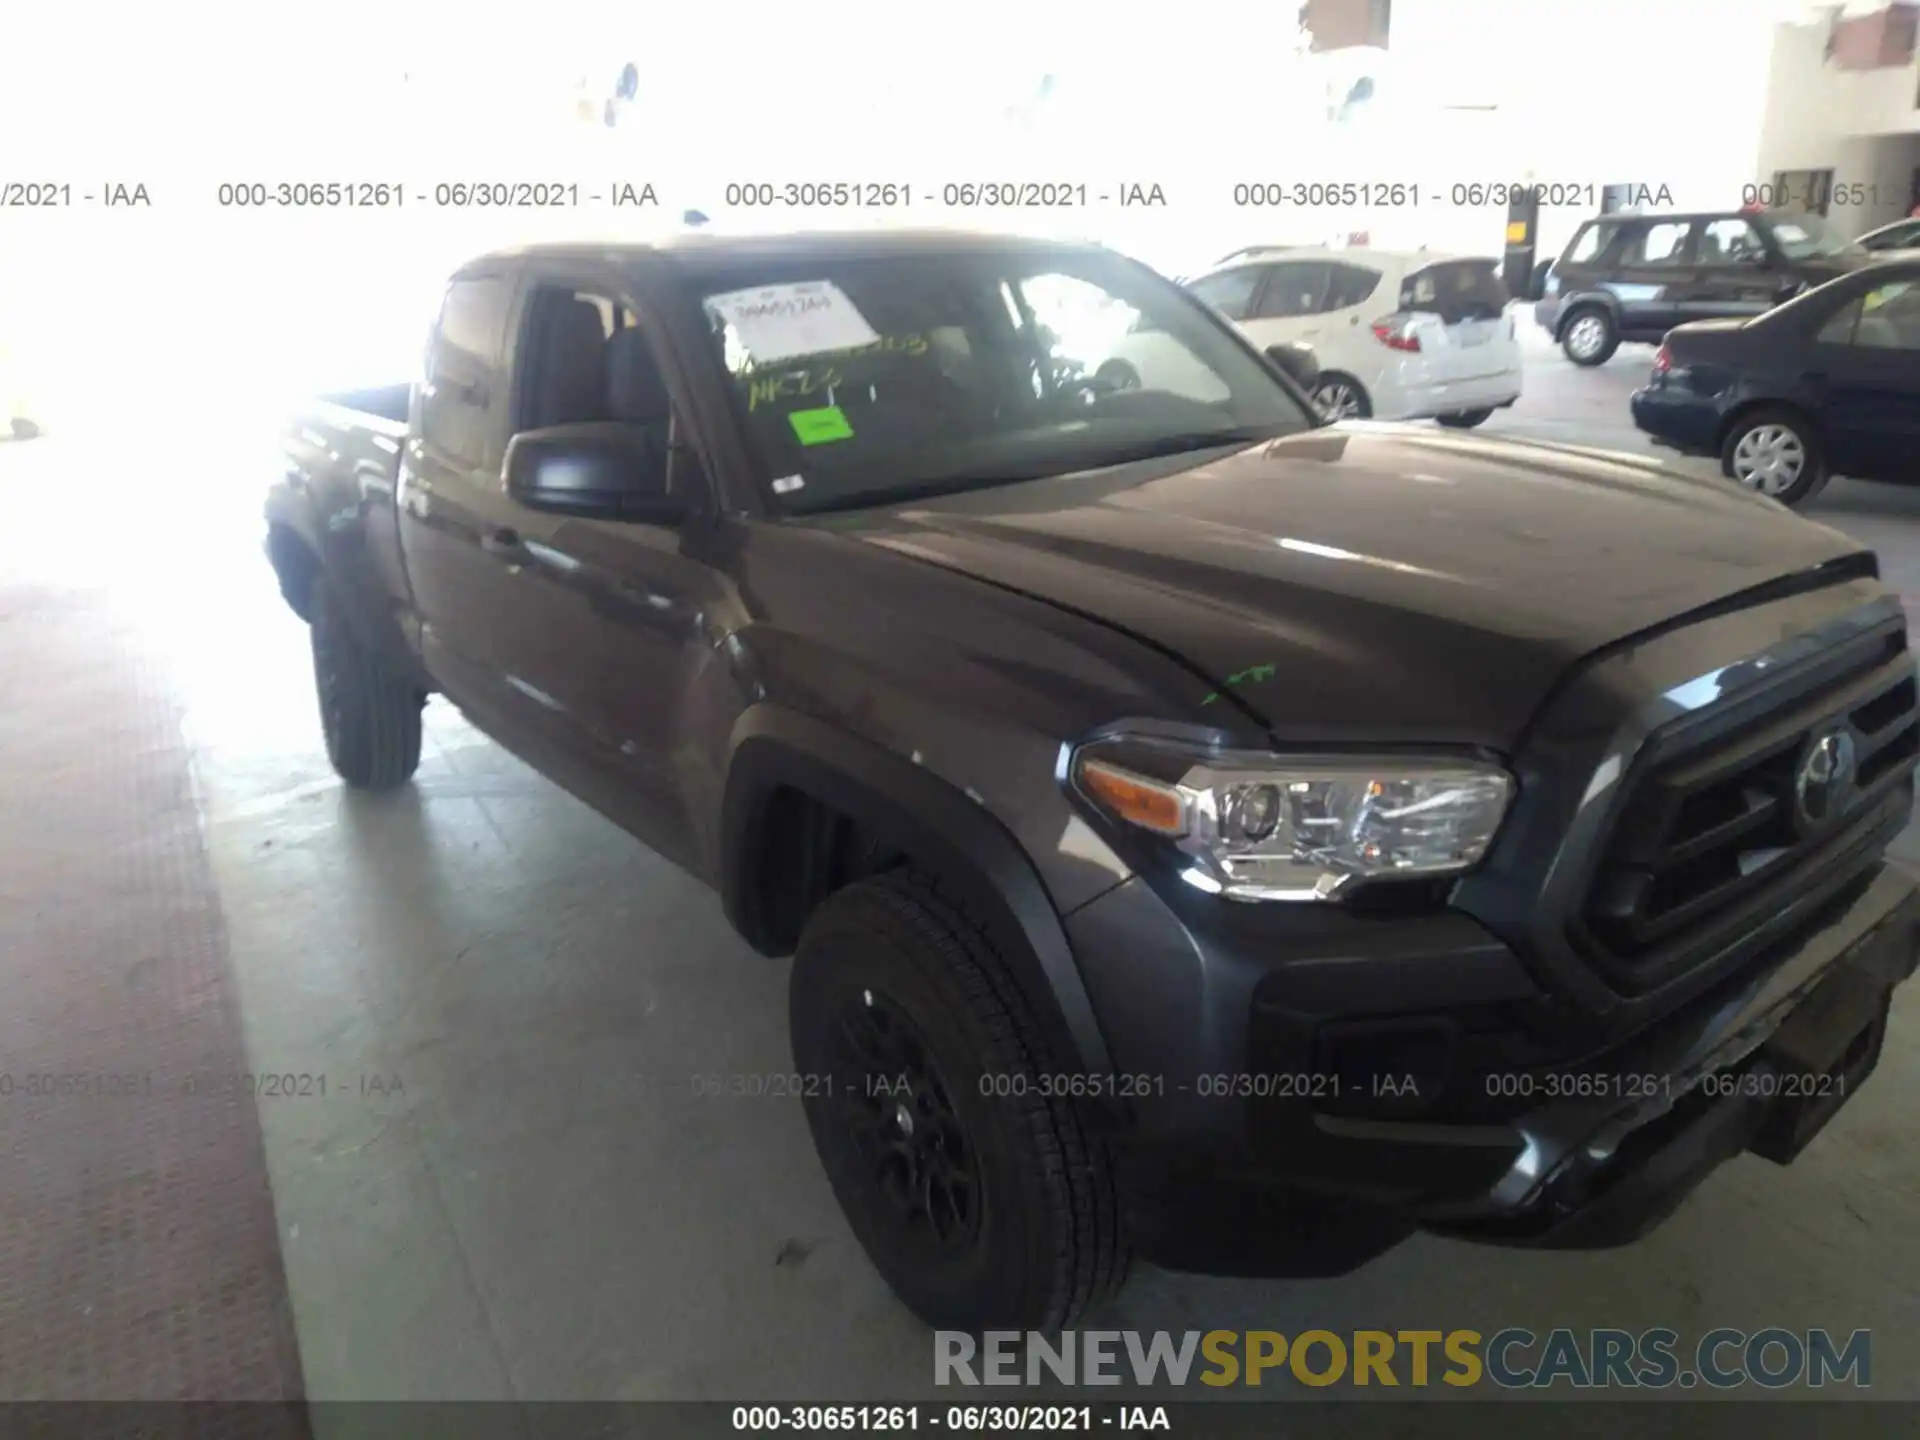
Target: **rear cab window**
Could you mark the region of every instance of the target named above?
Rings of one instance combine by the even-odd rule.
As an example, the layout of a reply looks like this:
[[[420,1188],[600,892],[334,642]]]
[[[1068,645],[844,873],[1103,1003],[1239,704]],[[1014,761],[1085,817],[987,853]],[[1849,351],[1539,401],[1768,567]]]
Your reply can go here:
[[[487,408],[498,381],[500,350],[514,287],[509,278],[501,273],[456,277],[447,290],[429,347],[421,404],[422,442],[469,466],[482,467],[497,463],[497,438],[487,419]]]

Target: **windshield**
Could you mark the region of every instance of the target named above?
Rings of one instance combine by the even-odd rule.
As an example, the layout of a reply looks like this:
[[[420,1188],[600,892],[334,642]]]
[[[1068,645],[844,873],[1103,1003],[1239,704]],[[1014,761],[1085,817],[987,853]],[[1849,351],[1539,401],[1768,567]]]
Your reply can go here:
[[[778,507],[790,515],[853,508],[1266,439],[1309,429],[1316,421],[1253,352],[1178,289],[1143,267],[1102,252],[1011,248],[732,266],[697,276],[697,290]],[[1134,352],[1142,319],[1149,321],[1152,354]]]
[[[1844,237],[1820,217],[1796,214],[1790,217],[1776,216],[1770,221],[1773,238],[1784,255],[1790,259],[1829,258],[1852,254],[1858,250],[1856,243]]]

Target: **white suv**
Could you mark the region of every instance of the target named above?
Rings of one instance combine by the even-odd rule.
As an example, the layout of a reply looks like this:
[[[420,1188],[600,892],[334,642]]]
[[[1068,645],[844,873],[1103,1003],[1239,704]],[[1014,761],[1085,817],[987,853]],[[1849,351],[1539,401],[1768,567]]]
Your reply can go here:
[[[1472,427],[1518,399],[1522,390],[1522,355],[1495,260],[1356,248],[1241,251],[1221,266],[1185,283],[1190,291],[1232,321],[1261,349],[1285,341],[1311,345],[1321,369],[1313,399],[1330,418],[1435,419],[1448,426]],[[1163,333],[1138,328],[1123,338],[1095,373],[1115,388],[1145,387],[1187,393],[1206,387],[1201,368]]]

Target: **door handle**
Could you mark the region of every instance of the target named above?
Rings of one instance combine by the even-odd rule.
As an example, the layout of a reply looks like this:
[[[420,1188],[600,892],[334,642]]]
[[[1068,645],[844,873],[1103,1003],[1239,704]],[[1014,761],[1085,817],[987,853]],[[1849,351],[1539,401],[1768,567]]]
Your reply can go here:
[[[509,527],[495,527],[482,532],[480,543],[483,551],[499,556],[520,559],[526,555],[524,542],[518,532]]]

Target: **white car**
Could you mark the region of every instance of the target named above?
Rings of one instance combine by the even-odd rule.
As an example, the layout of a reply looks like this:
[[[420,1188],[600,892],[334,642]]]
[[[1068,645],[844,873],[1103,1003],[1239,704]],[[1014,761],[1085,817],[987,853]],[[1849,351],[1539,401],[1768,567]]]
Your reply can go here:
[[[1321,371],[1313,399],[1329,418],[1433,419],[1458,428],[1474,427],[1517,400],[1523,388],[1520,345],[1495,260],[1358,248],[1243,251],[1226,264],[1185,283],[1190,291],[1232,321],[1260,348],[1297,341],[1313,347]],[[1117,344],[1095,374],[1112,387],[1166,389],[1208,402],[1224,397],[1206,393],[1213,377],[1162,332],[1135,328]]]

